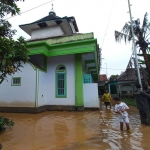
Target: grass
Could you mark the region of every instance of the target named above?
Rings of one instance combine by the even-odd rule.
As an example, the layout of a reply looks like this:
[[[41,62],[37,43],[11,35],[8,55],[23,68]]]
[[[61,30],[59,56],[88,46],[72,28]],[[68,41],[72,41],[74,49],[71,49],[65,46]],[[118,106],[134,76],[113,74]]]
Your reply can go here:
[[[136,100],[133,98],[121,98],[121,101],[126,103],[128,105],[137,107],[136,106]]]

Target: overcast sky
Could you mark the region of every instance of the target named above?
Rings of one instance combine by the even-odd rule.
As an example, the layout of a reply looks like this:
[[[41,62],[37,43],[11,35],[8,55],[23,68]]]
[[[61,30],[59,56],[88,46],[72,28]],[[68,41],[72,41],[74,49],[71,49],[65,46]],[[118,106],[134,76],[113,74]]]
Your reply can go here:
[[[51,4],[53,3],[53,7],[55,12],[57,16],[61,17],[68,16],[68,17],[73,16],[75,17],[80,33],[86,33],[93,32],[95,38],[97,38],[99,46],[102,48],[102,64],[100,74],[106,74],[107,73],[108,77],[113,74],[119,74],[126,69],[127,65],[132,53],[131,44],[124,44],[124,42],[118,43],[115,42],[114,33],[115,30],[121,31],[122,28],[126,22],[130,21],[128,10],[128,0],[41,0],[26,0],[23,2],[17,2],[18,6],[21,8],[21,12],[29,11],[18,16],[13,17],[7,20],[12,24],[12,28],[17,30],[17,33],[14,38],[18,38],[20,36],[24,36],[27,40],[31,37],[19,28],[19,25],[24,24],[30,23],[48,15],[48,14],[52,7]],[[132,5],[131,9],[132,13],[132,17],[135,19],[140,18],[141,24],[142,24],[143,19],[146,12],[150,13],[150,0],[129,0]],[[43,4],[47,2],[47,4],[32,10],[29,10]],[[7,19],[10,16],[6,16]]]

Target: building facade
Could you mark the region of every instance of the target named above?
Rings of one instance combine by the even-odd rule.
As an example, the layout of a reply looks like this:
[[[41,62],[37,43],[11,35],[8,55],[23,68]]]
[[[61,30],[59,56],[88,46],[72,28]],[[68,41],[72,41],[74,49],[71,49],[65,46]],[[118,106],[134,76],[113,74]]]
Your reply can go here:
[[[85,109],[99,109],[98,87],[97,83],[94,82],[98,80],[99,74],[100,63],[99,47],[97,41],[94,37],[93,33],[87,33],[83,34],[79,33],[75,18],[73,17],[64,17],[62,18],[57,16],[53,9],[49,13],[49,15],[32,23],[21,25],[19,27],[32,37],[28,41],[27,47],[29,50],[29,56],[30,58],[27,64],[22,63],[23,67],[20,72],[15,73],[14,75],[8,77],[8,81],[4,81],[0,86],[1,95],[0,96],[0,111],[9,112],[26,112],[37,113],[46,110],[76,110],[81,111]]]

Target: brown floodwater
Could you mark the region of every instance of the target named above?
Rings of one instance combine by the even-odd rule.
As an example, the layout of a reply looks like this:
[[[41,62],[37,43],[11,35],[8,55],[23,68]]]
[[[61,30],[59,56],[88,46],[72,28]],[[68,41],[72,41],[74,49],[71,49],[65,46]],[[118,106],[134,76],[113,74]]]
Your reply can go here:
[[[139,116],[138,112],[136,108],[130,107],[129,114],[131,130],[130,132],[123,130],[125,131],[120,132],[119,127],[119,123],[117,119],[117,116],[111,109],[105,110],[104,107],[98,111],[86,111],[82,112],[64,111],[48,111],[37,114],[11,113],[0,113],[0,116],[4,116],[9,118],[13,120],[16,124],[11,128],[7,128],[5,132],[0,133],[0,142],[4,148],[1,150],[150,150],[150,126],[141,125]]]

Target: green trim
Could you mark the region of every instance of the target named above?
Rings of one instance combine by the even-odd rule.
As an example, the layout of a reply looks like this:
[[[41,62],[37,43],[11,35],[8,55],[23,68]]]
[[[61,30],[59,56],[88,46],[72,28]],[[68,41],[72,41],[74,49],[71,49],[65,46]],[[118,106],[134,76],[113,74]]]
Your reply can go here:
[[[21,86],[21,77],[12,77],[11,85],[14,86]],[[14,79],[18,78],[17,79],[19,78],[20,79],[20,83],[18,84],[14,84],[13,81]]]
[[[61,64],[57,66],[55,72],[55,98],[66,98],[67,96],[67,79],[66,81],[67,77],[67,71],[66,67],[62,64]],[[57,94],[58,90],[58,85],[57,87],[58,83],[58,73],[63,73],[64,75],[64,95],[58,95],[58,92]],[[62,71],[57,70],[60,66],[62,66],[66,69]]]
[[[94,37],[93,33],[89,33],[87,34],[82,34],[70,36],[65,37],[61,37],[52,39],[48,39],[36,41],[30,41],[27,43],[27,47],[30,52],[29,56],[30,55],[42,54],[48,57],[58,56],[74,54],[74,55],[79,54],[93,53],[94,57],[94,58],[92,61],[93,62],[88,62],[86,59],[86,63],[94,63],[94,64],[93,68],[95,66],[97,73],[97,79],[99,76],[99,63],[98,52],[97,39],[94,39]],[[86,73],[90,73],[85,63],[85,68],[87,68]]]
[[[35,92],[35,107],[38,107],[38,98],[39,84],[39,69],[36,69],[36,79]]]
[[[55,56],[66,55],[70,54],[87,53],[94,52],[95,48],[94,47],[95,43],[95,39],[90,39],[92,40],[88,40],[73,42],[60,44],[54,45],[49,45],[46,41],[32,42],[27,44],[27,48],[29,49],[30,53],[29,55],[42,54],[48,57]]]
[[[97,73],[97,80],[99,77],[99,71],[98,58],[98,52],[97,54],[98,48],[96,43],[94,53],[95,60],[95,64]]]
[[[76,56],[75,54],[75,101],[76,107],[79,106],[84,106],[83,91],[83,81],[82,66],[82,56],[81,54],[77,54]]]
[[[29,56],[30,55],[42,54],[48,57],[58,56],[74,54],[80,54],[93,53],[94,57],[93,61],[91,62],[90,61],[92,60],[86,60],[86,63],[95,63],[94,64],[93,68],[95,66],[97,73],[97,79],[99,75],[99,64],[98,60],[99,60],[98,56],[98,52],[97,39],[94,39],[93,33],[88,33],[90,34],[85,34],[63,37],[51,39],[47,39],[38,41],[31,41],[27,43],[27,47],[30,52]],[[87,68],[86,73],[90,73],[85,63],[85,68]]]
[[[88,33],[84,34],[77,34],[70,36],[59,37],[48,39],[47,41],[50,45],[62,43],[65,43],[77,41],[91,39],[95,38],[94,37],[93,33]]]

